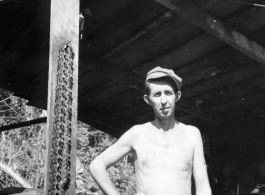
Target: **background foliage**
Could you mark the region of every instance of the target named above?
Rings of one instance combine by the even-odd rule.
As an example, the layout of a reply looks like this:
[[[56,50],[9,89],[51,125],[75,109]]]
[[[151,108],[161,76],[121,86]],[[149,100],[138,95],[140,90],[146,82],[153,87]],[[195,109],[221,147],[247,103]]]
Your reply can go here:
[[[27,183],[34,188],[44,188],[45,142],[45,138],[46,124],[39,124],[27,127],[15,129],[3,132],[0,135],[0,163],[6,166],[16,173]],[[92,160],[108,147],[116,141],[116,139],[86,124],[79,122],[78,124],[77,137],[77,169],[76,192],[79,194],[102,194],[95,182],[88,171],[88,167]],[[26,105],[27,101],[14,96],[9,92],[0,89],[0,126],[21,122],[45,116],[46,112],[42,110]],[[133,154],[129,154],[120,160],[116,165],[109,168],[108,172],[113,182],[122,194],[130,195],[136,193],[133,162]],[[0,190],[7,187],[23,187],[16,180],[0,168]]]

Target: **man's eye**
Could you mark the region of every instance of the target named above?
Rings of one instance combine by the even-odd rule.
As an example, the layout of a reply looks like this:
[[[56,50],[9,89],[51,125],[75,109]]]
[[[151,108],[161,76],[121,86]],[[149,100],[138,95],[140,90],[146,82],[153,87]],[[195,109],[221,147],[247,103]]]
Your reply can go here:
[[[165,92],[166,95],[173,95],[173,93],[171,92]]]

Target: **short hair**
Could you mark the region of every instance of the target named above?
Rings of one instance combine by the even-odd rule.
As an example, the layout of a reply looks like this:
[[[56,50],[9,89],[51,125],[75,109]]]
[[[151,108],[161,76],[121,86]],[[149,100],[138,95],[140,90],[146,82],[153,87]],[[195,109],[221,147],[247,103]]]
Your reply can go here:
[[[144,88],[145,94],[149,96],[151,92],[150,89],[150,87],[149,86],[152,81],[165,81],[171,84],[172,88],[173,86],[174,93],[177,93],[179,90],[174,83],[170,77],[162,77],[160,78],[153,79],[147,80],[144,84]]]

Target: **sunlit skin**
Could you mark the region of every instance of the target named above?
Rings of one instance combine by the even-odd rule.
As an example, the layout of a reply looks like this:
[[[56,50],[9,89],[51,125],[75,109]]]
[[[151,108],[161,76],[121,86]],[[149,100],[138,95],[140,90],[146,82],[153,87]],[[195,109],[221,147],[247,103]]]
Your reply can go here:
[[[153,108],[155,117],[154,121],[139,125],[135,125],[131,129],[124,133],[118,141],[98,156],[90,165],[90,172],[104,192],[109,195],[121,195],[111,182],[106,171],[106,169],[128,153],[134,151],[136,155],[135,164],[135,172],[137,184],[137,195],[191,195],[191,177],[194,176],[197,195],[211,195],[211,190],[209,185],[200,132],[196,127],[185,125],[176,121],[174,117],[175,107],[176,102],[180,99],[181,93],[178,91],[174,91],[172,84],[166,81],[152,81],[149,86],[150,94],[144,95],[144,100]]]

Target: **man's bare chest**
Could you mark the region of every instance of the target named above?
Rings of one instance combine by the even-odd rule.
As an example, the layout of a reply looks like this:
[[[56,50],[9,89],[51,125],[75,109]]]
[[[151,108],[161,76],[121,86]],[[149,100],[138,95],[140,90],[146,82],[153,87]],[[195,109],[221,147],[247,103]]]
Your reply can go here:
[[[192,165],[193,153],[193,147],[192,143],[188,140],[182,139],[171,139],[167,140],[159,139],[147,139],[144,141],[139,141],[135,147],[136,157],[137,155],[136,165],[141,169],[157,169],[155,168],[166,170],[166,169],[171,170],[183,170],[191,169]]]

